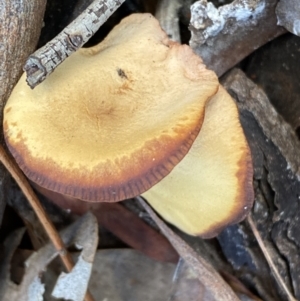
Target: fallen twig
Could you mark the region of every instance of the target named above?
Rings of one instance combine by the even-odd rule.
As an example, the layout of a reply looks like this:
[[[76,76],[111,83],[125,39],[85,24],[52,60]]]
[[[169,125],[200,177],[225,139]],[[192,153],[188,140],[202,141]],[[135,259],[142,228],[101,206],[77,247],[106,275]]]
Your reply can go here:
[[[15,180],[19,186],[33,208],[38,217],[45,229],[45,230],[53,244],[55,248],[58,252],[60,256],[62,261],[66,268],[69,273],[72,269],[74,265],[73,260],[70,255],[66,249],[62,240],[55,228],[52,222],[49,218],[30,185],[20,169],[19,168],[6,152],[2,146],[0,146],[0,160]],[[85,301],[93,301],[94,299],[88,291],[85,297]]]
[[[125,0],[95,0],[92,4],[59,34],[44,46],[31,55],[30,55],[25,64],[24,70],[27,74],[27,82],[31,88],[33,88],[43,81],[47,76],[53,72],[55,68],[74,52],[84,45],[93,35],[107,20]]]

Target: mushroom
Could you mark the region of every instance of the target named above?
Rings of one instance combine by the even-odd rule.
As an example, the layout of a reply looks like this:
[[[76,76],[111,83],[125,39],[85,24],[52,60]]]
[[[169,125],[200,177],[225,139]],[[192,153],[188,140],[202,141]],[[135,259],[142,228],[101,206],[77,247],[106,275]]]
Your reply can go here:
[[[205,103],[218,90],[218,82],[214,73],[206,69],[202,62],[188,46],[181,46],[170,41],[152,15],[131,15],[120,23],[102,43],[92,48],[82,49],[64,62],[47,81],[32,90],[27,86],[24,74],[15,88],[6,106],[4,124],[6,142],[15,159],[29,179],[44,188],[87,201],[117,201],[137,195],[148,189],[166,176],[188,151],[200,130],[204,114]]]
[[[218,92],[208,103],[205,110],[205,118],[200,132],[189,152],[177,166],[172,170],[170,174],[149,190],[144,193],[143,197],[162,215],[164,219],[175,225],[183,231],[191,235],[196,235],[205,238],[210,238],[215,236],[228,225],[241,221],[251,209],[254,197],[252,185],[252,177],[253,173],[251,155],[240,122],[237,108],[230,96],[221,85]]]
[[[39,190],[62,195],[70,204],[74,199],[92,202],[115,202],[144,193],[155,207],[168,210],[168,206],[158,206],[153,197],[157,191],[163,189],[159,182],[170,173],[192,148],[201,148],[193,144],[200,131],[203,121],[216,99],[225,93],[219,86],[216,74],[206,69],[201,59],[187,46],[170,41],[151,14],[135,14],[126,18],[114,28],[103,42],[91,48],[80,50],[60,65],[50,77],[33,90],[27,86],[24,74],[14,89],[6,105],[4,112],[4,135],[8,148],[25,174]],[[234,218],[229,218],[230,214],[223,214],[218,222],[214,219],[214,224],[227,224],[245,214],[244,206],[248,206],[251,201],[251,170],[249,150],[238,120],[238,113],[230,99],[234,118],[232,129],[228,124],[228,130],[238,134],[237,139],[230,137],[237,147],[237,155],[232,159],[230,152],[223,155],[224,166],[229,170],[229,178],[226,184],[233,191],[228,197],[235,197],[228,208]],[[178,226],[192,234],[201,234],[202,230],[192,231],[180,221]],[[177,226],[176,218],[172,219],[166,212],[159,212]],[[187,194],[185,201],[175,196],[174,202],[186,202]],[[185,161],[190,161],[193,156],[198,160],[199,156],[189,155]],[[198,196],[189,202],[199,202]],[[215,142],[227,139],[218,137]],[[172,200],[164,193],[163,198]],[[208,214],[201,210],[198,214]],[[218,119],[226,119],[224,115]],[[230,167],[231,162],[235,165]]]

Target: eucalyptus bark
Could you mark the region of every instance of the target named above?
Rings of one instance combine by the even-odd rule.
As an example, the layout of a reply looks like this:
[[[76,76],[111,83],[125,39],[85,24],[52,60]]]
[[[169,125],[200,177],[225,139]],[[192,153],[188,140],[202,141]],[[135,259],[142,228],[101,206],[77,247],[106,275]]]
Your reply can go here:
[[[22,68],[26,59],[32,51],[34,51],[40,35],[45,8],[46,0],[1,0],[0,3],[0,85],[0,109],[1,131],[0,140],[3,145],[2,123],[3,117],[3,108],[12,90],[22,73]],[[7,186],[9,177],[3,166],[0,166],[0,225],[8,192]]]
[[[277,17],[274,11],[279,0],[236,0],[229,4],[221,6],[217,9],[212,3],[206,0],[202,0],[194,3],[191,7],[191,19],[190,24],[191,36],[190,45],[197,54],[201,57],[208,68],[215,71],[219,77],[222,75],[256,49],[280,35],[286,32],[284,28],[277,25]]]
[[[241,122],[251,150],[254,168],[255,203],[252,212],[252,217],[271,257],[290,292],[300,301],[300,237],[299,233],[300,223],[300,151],[300,142],[293,129],[275,110],[265,93],[240,70],[234,69],[227,74],[222,80],[222,84],[235,99],[239,109]],[[249,287],[254,287],[264,301],[279,301],[288,300],[275,279],[269,267],[265,258],[257,244],[253,235],[247,224],[242,223],[226,228],[218,237],[219,243],[226,258],[244,283]]]

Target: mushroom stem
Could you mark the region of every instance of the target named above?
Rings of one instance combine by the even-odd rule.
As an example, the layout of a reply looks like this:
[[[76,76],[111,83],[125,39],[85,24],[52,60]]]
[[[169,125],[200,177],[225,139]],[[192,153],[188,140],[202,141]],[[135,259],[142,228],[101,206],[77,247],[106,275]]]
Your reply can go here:
[[[74,52],[84,45],[93,35],[107,20],[125,0],[95,0],[92,4],[60,33],[43,47],[38,50],[31,55],[28,58],[23,69],[27,74],[27,83],[32,89],[45,80],[46,77],[53,72],[55,68]]]
[[[37,215],[54,246],[58,252],[63,263],[67,271],[69,272],[73,269],[74,264],[73,260],[69,253],[66,249],[62,240],[55,228],[52,222],[46,213],[33,190],[22,172],[17,165],[7,153],[0,144],[0,160],[1,162],[9,172],[19,186],[22,191],[31,205],[33,209]],[[90,293],[87,292],[84,300],[87,301],[94,301],[94,300]]]

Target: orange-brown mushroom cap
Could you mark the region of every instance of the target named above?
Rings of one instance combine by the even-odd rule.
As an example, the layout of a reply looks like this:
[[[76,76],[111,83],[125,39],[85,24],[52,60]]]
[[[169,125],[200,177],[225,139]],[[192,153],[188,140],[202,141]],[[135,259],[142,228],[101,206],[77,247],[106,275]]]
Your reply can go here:
[[[252,206],[254,195],[252,182],[253,172],[251,156],[249,148],[239,121],[239,117],[236,105],[224,88],[220,86],[218,93],[206,105],[204,121],[200,132],[188,154],[184,158],[171,172],[167,177],[143,194],[147,201],[168,221],[187,233],[193,235],[198,235],[204,238],[209,238],[215,236],[228,225],[241,221],[247,214]]]
[[[169,40],[153,16],[147,14],[136,14],[128,17],[115,27],[105,40],[93,48],[80,50],[60,65],[50,77],[33,90],[28,87],[23,76],[13,91],[5,107],[4,132],[7,145],[21,168],[30,180],[47,189],[87,201],[117,201],[134,196],[144,192],[165,177],[187,153],[199,132],[204,116],[204,107],[209,98],[215,94],[218,88],[217,78],[213,72],[206,69],[201,60],[188,46],[180,45]]]

